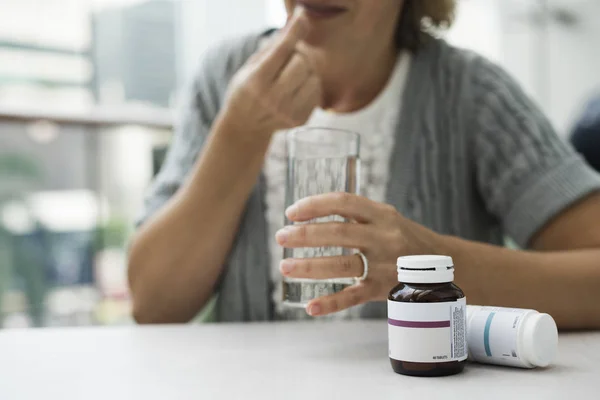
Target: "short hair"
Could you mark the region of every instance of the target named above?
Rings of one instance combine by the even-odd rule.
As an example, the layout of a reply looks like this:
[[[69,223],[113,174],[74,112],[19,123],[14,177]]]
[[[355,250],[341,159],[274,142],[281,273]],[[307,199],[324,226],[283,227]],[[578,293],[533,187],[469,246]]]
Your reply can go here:
[[[452,24],[454,20],[457,4],[457,0],[404,0],[403,8],[400,16],[396,33],[396,43],[399,48],[406,49],[416,53],[430,35],[429,34],[432,30],[449,28]]]

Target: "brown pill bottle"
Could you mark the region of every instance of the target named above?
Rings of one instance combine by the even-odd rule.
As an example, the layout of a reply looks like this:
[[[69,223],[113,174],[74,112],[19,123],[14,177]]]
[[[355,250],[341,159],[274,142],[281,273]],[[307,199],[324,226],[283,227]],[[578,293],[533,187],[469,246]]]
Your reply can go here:
[[[418,256],[399,257],[397,261],[399,284],[391,290],[388,299],[388,324],[389,356],[393,370],[400,374],[414,376],[433,377],[457,374],[463,370],[467,357],[466,328],[466,298],[462,290],[453,283],[454,275],[454,265],[451,257],[443,256],[424,255]]]

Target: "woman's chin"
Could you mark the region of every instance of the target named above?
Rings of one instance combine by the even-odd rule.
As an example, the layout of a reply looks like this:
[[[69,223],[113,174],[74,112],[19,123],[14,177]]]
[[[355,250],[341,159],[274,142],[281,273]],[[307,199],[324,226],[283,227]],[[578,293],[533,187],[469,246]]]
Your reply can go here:
[[[303,40],[303,42],[312,47],[324,48],[331,47],[334,42],[334,34],[328,29],[324,29],[324,27],[314,26],[310,30],[307,36]]]
[[[305,44],[311,47],[320,48],[326,47],[327,43],[327,37],[326,35],[314,34],[309,34],[303,41]]]

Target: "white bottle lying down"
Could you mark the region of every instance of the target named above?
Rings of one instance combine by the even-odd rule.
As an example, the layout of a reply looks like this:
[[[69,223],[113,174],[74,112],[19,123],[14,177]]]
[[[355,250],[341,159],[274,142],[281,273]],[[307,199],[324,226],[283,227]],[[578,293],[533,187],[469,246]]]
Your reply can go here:
[[[470,360],[475,362],[525,368],[545,367],[551,364],[556,355],[558,342],[558,333],[556,323],[549,314],[543,314],[533,310],[495,307],[467,306],[467,340]]]

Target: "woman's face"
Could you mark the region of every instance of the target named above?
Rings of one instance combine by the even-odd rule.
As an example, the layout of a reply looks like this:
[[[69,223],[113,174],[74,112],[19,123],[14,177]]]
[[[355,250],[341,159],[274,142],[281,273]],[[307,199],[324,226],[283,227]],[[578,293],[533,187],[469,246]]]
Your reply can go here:
[[[306,40],[309,45],[337,51],[355,51],[374,44],[381,45],[383,40],[388,41],[393,41],[397,23],[404,1],[400,0],[284,0],[288,16],[292,15],[296,6],[302,7],[310,22],[310,32]],[[392,43],[382,43],[387,46]]]

